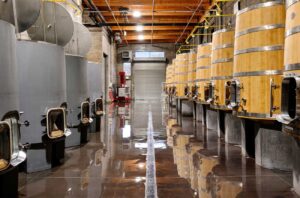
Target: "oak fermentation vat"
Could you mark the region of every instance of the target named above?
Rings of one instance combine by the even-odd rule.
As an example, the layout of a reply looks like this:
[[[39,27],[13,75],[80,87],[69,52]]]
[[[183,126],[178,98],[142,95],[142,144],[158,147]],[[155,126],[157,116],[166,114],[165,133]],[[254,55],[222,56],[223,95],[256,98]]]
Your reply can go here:
[[[210,81],[211,63],[211,57],[212,43],[206,43],[198,46],[197,57],[196,76],[197,96],[197,98],[200,103],[207,104],[210,97],[209,96]]]
[[[231,106],[235,107],[238,116],[246,118],[259,119],[274,120],[276,115],[280,114],[281,92],[281,85],[283,65],[284,32],[285,18],[285,7],[283,1],[271,1],[264,3],[256,4],[239,11],[236,18],[236,26],[234,54],[234,62],[233,75],[235,80],[231,84],[232,92],[231,102]]]
[[[230,109],[230,82],[232,79],[233,66],[234,36],[234,30],[230,29],[222,29],[213,33],[212,46],[212,52],[211,79],[212,87],[210,95],[212,96],[211,107],[218,109],[226,110]]]

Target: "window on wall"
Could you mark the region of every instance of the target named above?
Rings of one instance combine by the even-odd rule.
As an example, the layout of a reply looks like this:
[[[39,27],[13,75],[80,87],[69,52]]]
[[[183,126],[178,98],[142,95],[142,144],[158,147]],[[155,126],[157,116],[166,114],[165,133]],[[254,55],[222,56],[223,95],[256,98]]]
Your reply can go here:
[[[131,76],[131,63],[123,63],[123,71],[124,71],[126,76]]]
[[[165,52],[156,52],[142,51],[139,51],[135,52],[135,58],[164,58],[165,56]]]

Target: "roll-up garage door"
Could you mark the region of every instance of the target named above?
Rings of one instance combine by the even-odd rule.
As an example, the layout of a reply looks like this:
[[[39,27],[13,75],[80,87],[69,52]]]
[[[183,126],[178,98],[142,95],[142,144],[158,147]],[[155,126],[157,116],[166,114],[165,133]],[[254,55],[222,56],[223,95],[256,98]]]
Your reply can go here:
[[[162,90],[161,85],[165,80],[165,70],[166,64],[163,62],[156,62],[158,63],[150,62],[137,62],[133,64],[134,86],[134,95],[136,100],[147,100],[160,99]]]

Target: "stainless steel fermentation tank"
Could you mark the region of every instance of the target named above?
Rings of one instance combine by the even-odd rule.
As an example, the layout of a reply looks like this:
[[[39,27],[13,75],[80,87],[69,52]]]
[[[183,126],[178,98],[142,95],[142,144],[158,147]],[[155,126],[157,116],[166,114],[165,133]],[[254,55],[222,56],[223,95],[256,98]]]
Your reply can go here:
[[[32,27],[27,30],[28,34],[32,41],[21,41],[17,42],[17,56],[19,72],[20,98],[20,106],[22,111],[24,111],[23,121],[27,121],[30,125],[24,129],[24,134],[21,139],[22,143],[28,144],[27,154],[29,159],[26,162],[26,172],[33,172],[49,169],[63,162],[65,149],[65,136],[71,132],[67,129],[66,112],[67,107],[66,88],[66,67],[64,47],[72,38],[74,27],[70,14],[60,5],[54,2],[46,1],[41,1],[41,11],[39,16]]]
[[[77,146],[83,143],[87,142],[87,131],[91,121],[90,116],[90,107],[87,90],[87,61],[84,57],[72,55],[66,55],[66,85],[68,109],[67,115],[68,121],[68,125],[72,131],[71,135],[68,136],[66,140],[66,147]]]
[[[18,87],[18,77],[16,61],[16,42],[15,29],[13,25],[5,21],[0,20],[0,41],[1,45],[0,50],[0,82],[1,86],[0,93],[0,197],[17,197],[18,187],[18,165],[26,159],[26,155],[19,147],[20,128],[19,117]]]
[[[87,66],[88,86],[88,93],[91,103],[91,115],[94,119],[92,123],[91,124],[90,132],[96,132],[100,131],[100,126],[101,116],[103,115],[104,109],[103,98],[103,94],[101,84],[101,66],[103,66],[99,63],[88,62]]]
[[[66,67],[65,56],[63,47],[53,44],[29,41],[17,41],[17,60],[19,72],[20,102],[20,109],[25,112],[21,120],[30,124],[22,129],[21,143],[28,144],[27,154],[26,171],[31,172],[39,171],[49,169],[58,164],[64,159],[65,133],[67,132],[66,121],[66,110],[67,106],[66,89]]]
[[[17,19],[18,26],[18,32],[22,32],[26,30],[32,26],[32,25],[37,19],[40,13],[41,4],[41,0],[4,0],[0,1],[0,20],[6,21],[12,24],[15,24],[15,19]],[[15,8],[13,5],[14,1],[16,3]],[[16,10],[16,12],[13,11]]]
[[[69,106],[68,111],[68,124],[70,127],[72,132],[70,136],[67,137],[66,142],[66,147],[77,146],[88,141],[88,130],[92,121],[90,113],[90,102],[88,93],[87,76],[87,61],[84,57],[90,49],[91,43],[91,36],[89,30],[84,26],[78,22],[74,22],[74,30],[73,35],[69,43],[65,47],[66,56],[67,78],[67,101]]]

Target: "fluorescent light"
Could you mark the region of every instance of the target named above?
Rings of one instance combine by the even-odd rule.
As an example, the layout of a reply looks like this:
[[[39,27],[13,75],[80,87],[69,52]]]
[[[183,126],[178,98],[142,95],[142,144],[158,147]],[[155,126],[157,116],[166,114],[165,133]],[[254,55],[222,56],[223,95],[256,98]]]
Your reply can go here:
[[[133,17],[137,18],[141,17],[141,12],[139,11],[133,11]]]
[[[138,35],[138,40],[144,40],[144,35]]]
[[[136,31],[140,32],[143,31],[143,26],[141,25],[137,25],[136,27]]]

